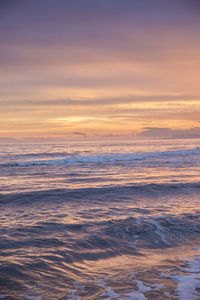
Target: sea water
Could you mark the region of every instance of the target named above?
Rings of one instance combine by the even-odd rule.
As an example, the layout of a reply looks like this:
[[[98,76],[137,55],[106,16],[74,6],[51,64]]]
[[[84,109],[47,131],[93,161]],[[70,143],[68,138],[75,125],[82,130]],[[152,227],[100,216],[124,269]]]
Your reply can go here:
[[[55,143],[17,143],[0,145],[0,299],[29,299],[33,300],[46,299],[136,299],[180,299],[187,300],[200,299],[200,140],[190,140],[127,141],[90,141]]]

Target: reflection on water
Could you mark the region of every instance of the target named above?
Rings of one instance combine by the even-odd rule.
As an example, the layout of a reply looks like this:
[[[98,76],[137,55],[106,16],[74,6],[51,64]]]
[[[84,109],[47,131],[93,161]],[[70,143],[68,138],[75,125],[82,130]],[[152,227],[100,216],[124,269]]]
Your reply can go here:
[[[199,166],[200,144],[199,140],[187,141],[167,141],[144,141],[105,143],[106,142],[86,143],[70,143],[59,145],[53,144],[42,145],[38,144],[34,145],[28,144],[0,146],[0,173],[1,183],[0,192],[5,193],[22,192],[35,190],[36,191],[51,189],[60,189],[67,188],[71,189],[90,188],[98,188],[114,186],[157,184],[171,184],[199,182]]]
[[[199,299],[200,238],[199,193],[200,184],[198,180],[199,152],[196,144],[194,150],[186,150],[192,147],[185,142],[175,146],[174,142],[167,141],[161,145],[156,144],[152,145],[148,144],[126,145],[124,153],[138,153],[139,149],[152,154],[143,155],[143,159],[128,156],[128,160],[117,160],[104,155],[104,162],[80,162],[75,164],[29,165],[1,165],[2,189],[0,200],[0,299],[61,299],[185,299]],[[2,154],[10,162],[33,160],[39,156],[49,160],[52,156],[75,155],[85,156],[84,147],[73,144],[64,150],[66,145],[56,147],[52,145],[38,147],[22,148],[22,145]],[[111,153],[122,152],[122,145],[103,145],[99,148],[94,144],[85,149],[89,156],[105,154],[105,148]],[[159,151],[179,151],[173,155]]]

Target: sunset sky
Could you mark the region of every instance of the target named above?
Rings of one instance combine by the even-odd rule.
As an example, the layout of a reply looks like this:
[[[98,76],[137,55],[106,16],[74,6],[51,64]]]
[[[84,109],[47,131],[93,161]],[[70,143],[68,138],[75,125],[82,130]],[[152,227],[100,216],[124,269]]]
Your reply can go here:
[[[200,0],[57,0],[0,0],[0,138],[75,138],[115,136],[129,136],[140,135],[143,131],[158,132],[192,130],[200,130]]]

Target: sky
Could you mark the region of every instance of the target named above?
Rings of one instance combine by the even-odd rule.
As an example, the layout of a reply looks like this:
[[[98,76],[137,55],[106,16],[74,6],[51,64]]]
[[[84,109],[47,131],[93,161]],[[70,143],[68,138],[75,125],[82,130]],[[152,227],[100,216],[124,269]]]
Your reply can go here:
[[[40,0],[0,0],[0,138],[31,139],[43,138],[52,139],[58,138],[65,139],[75,138],[79,139],[105,137],[129,137],[168,136],[173,133],[177,136],[195,134],[200,134],[200,0],[194,0]]]

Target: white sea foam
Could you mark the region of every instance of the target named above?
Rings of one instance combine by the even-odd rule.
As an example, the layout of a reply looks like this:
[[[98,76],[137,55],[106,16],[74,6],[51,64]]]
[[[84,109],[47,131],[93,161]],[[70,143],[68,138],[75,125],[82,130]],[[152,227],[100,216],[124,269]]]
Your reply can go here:
[[[139,291],[144,293],[145,292],[151,291],[152,290],[151,287],[148,286],[143,283],[143,281],[137,281],[137,284]]]
[[[69,164],[73,164],[96,163],[94,164],[102,163],[110,163],[124,161],[122,162],[133,161],[138,161],[149,159],[157,159],[155,158],[163,159],[167,159],[167,161],[174,160],[174,158],[178,158],[178,160],[187,158],[192,156],[194,160],[194,156],[200,155],[200,147],[190,149],[171,151],[152,152],[134,153],[123,153],[103,154],[83,156],[67,156],[63,158],[49,159],[34,160],[9,162],[5,165],[15,166],[13,165],[21,166],[44,165],[56,165]],[[6,163],[1,163],[0,165],[4,165]]]
[[[107,291],[99,296],[104,297],[108,299],[108,298],[111,299],[117,299],[115,298],[119,299],[119,294],[115,293],[110,287],[107,287],[106,290]]]
[[[146,292],[152,291],[152,290],[151,286],[150,286],[146,284],[142,281],[136,281],[137,287],[138,287],[138,291],[129,293],[128,292],[125,296],[127,297],[122,299],[126,299],[141,300],[147,300],[147,299],[144,294]]]
[[[80,298],[77,294],[76,296],[76,288],[75,290],[71,290],[71,295],[68,296],[68,299],[75,300],[80,300]]]
[[[200,287],[199,279],[200,281],[200,274],[194,274],[192,275],[181,275],[173,276],[173,280],[174,279],[178,282],[177,286],[177,290],[179,297],[180,300],[188,300],[188,299],[192,300],[196,300],[198,295],[198,297],[200,297],[200,293],[195,289]]]
[[[177,286],[176,290],[178,294],[180,300],[195,300],[200,299],[200,292],[196,290],[200,288],[200,257],[199,257],[193,260],[189,260],[187,263],[189,267],[187,268],[180,268],[180,271],[184,274],[172,275],[164,273],[159,274],[164,278],[170,278],[176,281],[177,282]]]
[[[144,295],[143,293],[139,292],[131,292],[133,293],[129,293],[125,295],[127,297],[125,298],[119,298],[122,300],[122,299],[126,299],[129,300],[127,299],[136,300],[148,300]]]
[[[161,240],[164,244],[169,245],[168,240],[167,242],[163,227],[157,222],[153,219],[152,219],[148,221],[148,223],[154,225],[156,228],[155,233],[159,236]]]

